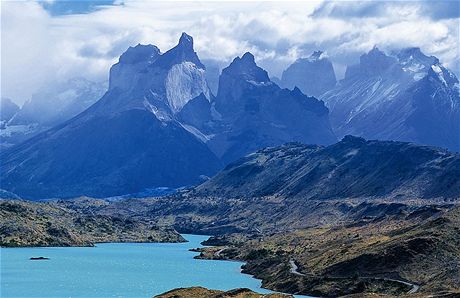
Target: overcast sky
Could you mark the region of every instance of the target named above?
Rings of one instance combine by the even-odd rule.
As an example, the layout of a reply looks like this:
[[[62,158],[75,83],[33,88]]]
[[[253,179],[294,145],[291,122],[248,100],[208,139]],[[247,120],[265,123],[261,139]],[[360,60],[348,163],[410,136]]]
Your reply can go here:
[[[109,68],[128,47],[139,43],[156,45],[164,52],[176,44],[181,32],[185,31],[194,37],[196,51],[201,59],[214,59],[225,63],[247,51],[251,51],[260,65],[268,70],[271,76],[279,76],[285,67],[299,57],[309,56],[313,50],[319,49],[325,51],[333,62],[339,77],[343,75],[346,65],[356,63],[360,55],[376,45],[387,52],[399,48],[418,46],[427,54],[436,56],[458,75],[459,63],[459,1],[393,1],[287,2],[202,2],[111,1],[107,0],[91,1],[50,1],[1,1],[1,94],[19,103],[25,102],[41,86],[78,76],[97,81],[107,80]]]

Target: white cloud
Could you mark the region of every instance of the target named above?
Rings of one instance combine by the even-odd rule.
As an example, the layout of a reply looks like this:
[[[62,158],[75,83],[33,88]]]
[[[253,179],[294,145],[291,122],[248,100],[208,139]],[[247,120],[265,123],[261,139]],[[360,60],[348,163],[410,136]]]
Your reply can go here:
[[[2,43],[1,48],[2,96],[8,96],[21,103],[43,84],[51,84],[55,81],[75,76],[83,76],[93,80],[106,80],[110,66],[127,47],[139,43],[152,43],[164,51],[175,44],[182,30],[194,36],[196,50],[201,58],[228,62],[247,51],[253,52],[259,64],[268,69],[272,74],[279,75],[283,68],[300,56],[306,56],[316,49],[326,50],[340,72],[344,71],[345,65],[356,61],[361,53],[370,49],[375,45],[388,50],[409,46],[420,46],[425,53],[438,56],[442,61],[454,70],[458,70],[459,18],[444,18],[434,19],[421,2],[344,3],[340,2],[171,2],[133,1],[119,1],[124,5],[110,6],[85,14],[51,16],[37,2],[2,2]],[[443,11],[438,11],[437,15],[443,16],[448,15]]]

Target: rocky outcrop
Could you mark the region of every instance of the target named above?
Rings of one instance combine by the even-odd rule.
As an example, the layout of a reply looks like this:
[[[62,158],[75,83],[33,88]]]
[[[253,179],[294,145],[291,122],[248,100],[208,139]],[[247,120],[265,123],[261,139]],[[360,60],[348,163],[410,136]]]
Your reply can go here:
[[[102,197],[138,192],[150,187],[179,187],[203,181],[201,177],[213,175],[221,166],[220,161],[195,134],[177,120],[175,114],[190,100],[201,94],[206,97],[209,93],[203,73],[204,69],[193,49],[193,39],[189,36],[183,33],[177,46],[163,54],[154,46],[137,46],[129,49],[120,57],[120,61],[112,67],[109,90],[98,102],[82,113],[63,124],[55,127],[1,154],[1,183],[3,188],[18,194],[24,198],[65,198],[83,195]]]
[[[327,109],[322,102],[313,97],[306,96],[297,87],[292,90],[282,89],[277,85],[271,82],[266,71],[256,65],[253,54],[245,53],[241,58],[237,57],[227,68],[223,69],[219,84],[219,91],[215,99],[215,108],[221,118],[219,122],[220,130],[208,143],[212,151],[226,163],[233,161],[246,154],[263,147],[280,145],[287,142],[296,141],[313,144],[329,144],[335,142],[335,136],[330,127]]]

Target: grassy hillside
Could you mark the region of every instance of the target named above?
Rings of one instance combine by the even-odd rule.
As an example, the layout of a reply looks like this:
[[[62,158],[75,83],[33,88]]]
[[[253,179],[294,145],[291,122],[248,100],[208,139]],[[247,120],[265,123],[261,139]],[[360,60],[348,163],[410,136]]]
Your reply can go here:
[[[234,259],[246,261],[244,271],[262,279],[265,287],[280,291],[321,296],[337,296],[364,292],[390,295],[425,294],[455,293],[460,287],[460,206],[447,211],[434,212],[423,207],[417,210],[399,217],[389,216],[379,217],[365,216],[360,220],[338,225],[327,226],[298,230],[288,233],[279,233],[269,236],[256,237],[252,239],[239,235],[212,238],[206,243],[219,246],[203,249],[200,258],[224,259]]]
[[[147,221],[133,220],[128,218],[93,214],[72,210],[50,203],[37,203],[18,200],[0,200],[0,245],[8,247],[25,246],[90,246],[98,242],[175,242],[186,241],[172,228],[158,226]]]

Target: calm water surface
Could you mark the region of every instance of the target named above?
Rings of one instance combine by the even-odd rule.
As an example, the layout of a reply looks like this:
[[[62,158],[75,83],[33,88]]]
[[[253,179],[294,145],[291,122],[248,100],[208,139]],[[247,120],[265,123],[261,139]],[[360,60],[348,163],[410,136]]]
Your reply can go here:
[[[190,242],[169,244],[157,243],[115,243],[99,244],[95,247],[49,248],[4,248],[0,249],[1,289],[1,297],[149,297],[175,288],[201,285],[208,288],[226,290],[241,287],[245,287],[263,293],[269,292],[260,288],[260,281],[240,272],[241,263],[224,261],[193,260],[196,253],[188,252],[189,248],[201,247],[200,242],[208,238],[207,236],[191,235],[182,235]],[[32,257],[47,256],[51,260],[35,261],[28,260]]]

